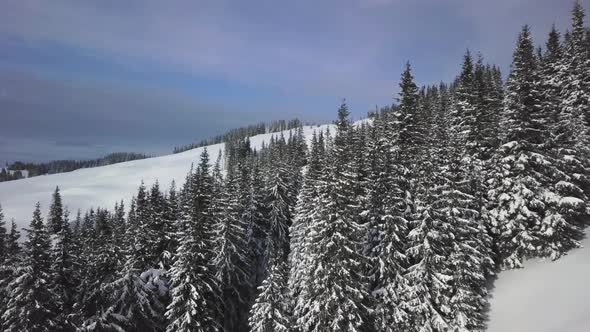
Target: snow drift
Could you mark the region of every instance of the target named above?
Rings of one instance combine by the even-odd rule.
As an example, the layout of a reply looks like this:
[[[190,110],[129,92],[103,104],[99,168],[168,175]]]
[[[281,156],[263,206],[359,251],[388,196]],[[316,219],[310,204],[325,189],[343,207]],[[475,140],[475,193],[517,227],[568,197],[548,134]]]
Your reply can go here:
[[[554,262],[538,259],[525,262],[525,269],[511,270],[500,273],[491,293],[490,304],[491,309],[488,327],[488,332],[555,332],[559,331],[576,332],[585,332],[590,331],[590,316],[587,309],[587,303],[590,298],[590,288],[587,281],[590,276],[590,250],[583,248],[574,250],[562,258]],[[590,247],[590,238],[583,241],[583,247]]]

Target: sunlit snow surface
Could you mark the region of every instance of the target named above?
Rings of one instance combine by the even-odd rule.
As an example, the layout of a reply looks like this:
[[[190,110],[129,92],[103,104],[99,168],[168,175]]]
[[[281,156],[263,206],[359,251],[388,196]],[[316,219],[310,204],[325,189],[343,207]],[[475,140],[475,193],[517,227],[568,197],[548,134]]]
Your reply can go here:
[[[75,218],[75,213],[79,208],[83,212],[92,207],[113,208],[116,202],[123,200],[128,208],[130,199],[136,192],[142,180],[149,187],[158,180],[162,190],[167,190],[172,180],[175,179],[178,189],[183,183],[192,163],[198,164],[203,148],[198,148],[181,153],[152,158],[121,163],[107,166],[77,170],[72,172],[42,176],[19,180],[0,183],[0,202],[7,220],[14,218],[19,227],[27,227],[31,219],[35,203],[40,201],[44,217],[47,213],[52,194],[56,186],[59,186],[64,204],[68,207],[71,213],[71,218]],[[262,146],[263,142],[268,143],[273,135],[280,135],[280,133],[256,135],[250,138],[252,147],[258,149]],[[314,130],[325,130],[333,125],[304,126],[304,135],[309,142]],[[223,150],[223,144],[207,146],[211,162],[214,163],[219,152]],[[285,138],[289,136],[289,131],[284,131]]]
[[[500,273],[492,291],[490,319],[488,327],[488,332],[590,332],[590,313],[588,304],[590,300],[590,240],[586,239],[583,244],[584,248],[578,249],[571,252],[566,256],[554,262],[549,261],[533,260],[525,263],[525,269],[505,271]]]

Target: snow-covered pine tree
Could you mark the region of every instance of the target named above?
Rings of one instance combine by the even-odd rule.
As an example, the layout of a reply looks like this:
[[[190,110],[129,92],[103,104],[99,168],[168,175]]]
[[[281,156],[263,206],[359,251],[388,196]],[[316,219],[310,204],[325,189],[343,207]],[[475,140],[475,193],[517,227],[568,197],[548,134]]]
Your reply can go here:
[[[115,230],[118,233],[114,235],[118,235],[122,238],[124,235],[126,231],[126,226],[127,228],[125,217],[125,206],[123,200],[119,201],[121,202],[115,203],[114,209],[112,217],[113,219],[113,226]]]
[[[213,168],[212,172],[213,182],[213,188],[214,196],[215,198],[219,196],[221,192],[221,189],[223,185],[222,164],[223,153],[221,149],[218,152],[216,161]]]
[[[476,142],[476,152],[473,156],[478,160],[481,168],[485,168],[486,161],[490,159],[497,146],[498,137],[497,133],[501,102],[501,93],[502,89],[501,80],[498,87],[494,81],[494,75],[492,67],[483,63],[483,56],[479,53],[474,68],[474,85],[476,116],[476,121],[473,135],[472,136]]]
[[[308,168],[304,176],[303,185],[295,210],[293,223],[290,229],[290,254],[289,261],[290,271],[288,280],[290,295],[294,301],[300,300],[300,293],[305,282],[304,278],[308,276],[306,269],[309,265],[309,261],[310,257],[308,253],[310,247],[308,243],[311,224],[314,217],[315,208],[319,194],[320,181],[324,167],[324,141],[322,132],[318,134],[314,131],[312,137]]]
[[[409,265],[404,276],[407,282],[400,291],[403,307],[407,313],[410,324],[408,331],[446,331],[449,327],[448,322],[450,314],[450,283],[452,279],[448,258],[451,252],[453,238],[452,227],[445,217],[444,210],[436,204],[444,200],[443,193],[440,189],[441,180],[437,160],[441,154],[446,152],[436,141],[436,137],[443,133],[436,124],[437,113],[431,100],[438,92],[432,90],[427,94],[423,94],[417,108],[412,110],[420,121],[416,125],[415,135],[421,135],[425,132],[438,133],[428,138],[418,136],[418,155],[414,157],[421,162],[420,173],[414,178],[412,189],[415,195],[416,211],[408,223],[410,230],[407,237],[407,248],[405,253],[408,259]]]
[[[588,188],[587,168],[586,158],[588,150],[584,142],[588,142],[587,135],[587,130],[580,115],[576,115],[577,107],[568,107],[561,103],[564,96],[566,83],[569,78],[567,67],[557,30],[553,26],[546,44],[546,50],[541,63],[540,85],[542,92],[542,110],[545,117],[548,121],[549,136],[546,144],[554,159],[555,169],[550,175],[551,180],[544,195],[546,210],[539,232],[542,243],[542,254],[556,260],[570,249],[579,246],[578,240],[582,237],[581,227],[584,225],[588,203],[583,188]]]
[[[13,332],[28,331],[40,332],[45,331],[55,331],[58,327],[56,320],[57,312],[56,302],[57,298],[50,287],[51,283],[51,273],[50,269],[51,259],[51,244],[48,230],[41,216],[40,204],[36,203],[33,218],[27,230],[27,240],[25,244],[25,255],[23,265],[18,267],[13,280],[8,284],[9,296],[7,307],[2,317],[5,331]]]
[[[333,153],[330,160],[330,166],[323,178],[324,183],[316,205],[316,210],[309,235],[309,266],[302,293],[304,298],[299,300],[295,309],[296,329],[303,331],[358,331],[373,330],[370,307],[370,296],[366,279],[362,274],[365,268],[366,261],[361,251],[361,226],[358,225],[359,213],[354,196],[355,176],[352,172],[352,157],[349,142],[350,132],[353,128],[348,118],[349,114],[347,105],[343,102],[338,111],[337,131],[334,141]]]
[[[411,326],[408,331],[447,331],[449,327],[447,320],[450,313],[448,290],[451,277],[446,261],[449,254],[449,242],[453,239],[449,238],[449,225],[445,223],[435,210],[428,205],[420,207],[418,225],[410,231],[408,238],[411,246],[405,251],[411,263],[404,277],[408,280],[406,288],[401,291],[405,310],[408,314]]]
[[[538,62],[535,56],[533,44],[528,26],[524,26],[519,36],[507,85],[502,123],[504,143],[500,148],[495,158],[496,169],[491,180],[492,190],[489,191],[489,199],[497,205],[490,211],[492,231],[495,235],[502,267],[507,268],[521,267],[524,258],[540,255],[542,251],[539,229],[544,216],[546,207],[543,201],[547,195],[544,187],[548,182],[548,175],[552,173],[552,161],[544,144],[548,136],[546,119],[542,111],[539,88]]]
[[[407,222],[403,217],[399,208],[404,206],[404,194],[398,184],[398,171],[395,167],[394,154],[394,145],[395,140],[391,115],[386,113],[379,119],[375,121],[371,130],[369,160],[371,167],[368,184],[368,194],[367,208],[363,213],[367,221],[367,236],[364,250],[370,261],[370,266],[368,273],[371,281],[370,288],[373,296],[376,300],[375,313],[376,319],[375,328],[380,331],[399,331],[408,326],[408,318],[402,304],[399,292],[406,284],[404,277],[405,267],[407,263],[405,252],[405,239],[407,231]]]
[[[584,121],[587,127],[590,126],[590,58],[588,55],[586,39],[587,34],[587,30],[584,24],[585,13],[580,1],[575,1],[572,13],[572,28],[569,37],[565,44],[565,55],[564,60],[566,68],[566,75],[564,75],[565,83],[562,98],[564,112],[570,113],[574,117],[576,121]]]
[[[218,291],[219,285],[216,279],[212,260],[214,247],[212,229],[214,218],[214,198],[213,178],[209,170],[209,160],[207,150],[204,150],[201,156],[201,162],[195,173],[188,177],[198,177],[198,181],[187,181],[181,196],[181,205],[178,229],[179,246],[175,254],[174,262],[170,271],[170,295],[172,300],[167,308],[166,317],[168,322],[166,331],[196,331],[217,331],[222,329],[223,324],[219,319]]]
[[[355,185],[354,192],[356,204],[360,207],[366,206],[368,199],[368,184],[370,171],[370,167],[367,160],[368,152],[368,145],[369,125],[366,123],[361,123],[350,132],[350,136],[349,138],[352,151],[351,169],[355,177],[354,181]],[[364,224],[367,220],[361,216],[359,223]]]
[[[248,245],[245,235],[246,227],[241,217],[243,210],[240,198],[245,196],[239,193],[241,187],[240,168],[245,166],[239,161],[236,170],[229,172],[220,196],[213,203],[213,207],[215,224],[214,229],[215,238],[214,263],[217,279],[220,285],[222,308],[223,329],[230,332],[235,331],[242,331],[247,329],[247,305],[251,296],[251,280],[250,271],[252,271]]]
[[[486,65],[485,73],[486,91],[486,107],[489,113],[490,126],[491,128],[489,133],[491,138],[490,146],[491,146],[489,153],[484,156],[482,156],[485,161],[489,160],[493,155],[495,151],[499,146],[500,142],[500,125],[499,127],[500,118],[503,108],[503,101],[504,87],[501,70],[496,66]]]
[[[540,66],[540,88],[542,95],[542,109],[550,121],[548,127],[551,135],[547,144],[552,148],[556,148],[557,140],[560,140],[560,127],[561,95],[564,83],[565,67],[563,64],[563,49],[560,39],[560,35],[555,26],[553,25],[547,40],[544,54],[542,56]]]
[[[6,223],[4,219],[4,216],[1,204],[0,206],[0,265],[2,265],[5,261],[7,257],[7,253],[8,249],[7,250],[8,242],[8,231],[6,227]]]
[[[246,240],[248,244],[252,270],[250,273],[252,280],[252,285],[260,285],[266,276],[267,264],[265,257],[265,252],[267,244],[267,236],[269,229],[268,210],[265,203],[265,185],[263,175],[262,166],[260,161],[252,161],[253,164],[251,173],[246,205],[245,206],[241,218],[246,226]]]
[[[159,284],[153,280],[154,270],[142,271],[139,267],[141,263],[137,258],[133,247],[126,248],[125,262],[122,268],[117,271],[116,278],[111,282],[103,286],[103,291],[108,299],[108,304],[88,329],[95,331],[119,331],[156,332],[164,330],[164,307],[159,298],[164,296],[167,290],[162,280]]]
[[[69,212],[66,207],[63,212],[62,221],[55,239],[55,243],[52,250],[52,262],[51,266],[52,282],[51,287],[56,296],[56,302],[59,314],[57,318],[58,329],[61,331],[74,331],[78,320],[73,310],[77,295],[76,292],[80,282],[79,269],[80,269],[78,256],[79,252],[79,247],[71,232],[69,221]]]
[[[97,209],[96,212],[91,211],[85,224],[93,229],[82,231],[87,234],[83,238],[83,246],[80,265],[82,269],[80,290],[76,305],[84,321],[82,328],[88,331],[100,331],[105,325],[104,314],[112,304],[111,292],[105,287],[116,280],[125,260],[123,245],[132,241],[127,240],[122,243],[115,243],[112,221],[107,210]]]
[[[449,314],[448,323],[453,331],[464,331],[481,330],[484,326],[483,312],[486,302],[487,293],[486,276],[490,273],[494,263],[491,254],[488,237],[480,215],[481,208],[473,182],[482,180],[475,180],[470,170],[470,163],[477,163],[484,141],[477,141],[477,135],[470,137],[464,134],[462,116],[457,109],[449,109],[448,104],[449,94],[445,86],[441,85],[439,92],[439,103],[436,111],[435,126],[440,135],[436,139],[439,143],[437,163],[435,171],[437,177],[434,200],[431,204],[444,227],[449,227],[450,234],[442,234],[450,243],[438,243],[446,246],[438,250],[450,252],[448,264],[442,266],[442,272],[452,275],[448,288]],[[468,139],[476,139],[473,157],[466,156],[469,150],[464,148]],[[478,60],[475,77],[476,81],[481,79],[479,71],[482,67]],[[476,126],[474,130],[478,131],[477,124],[482,118],[476,116]],[[476,107],[476,111],[478,115],[482,110]],[[451,271],[444,271],[445,267]]]
[[[7,262],[8,260],[8,234],[6,227],[6,223],[4,219],[4,215],[2,210],[2,206],[0,204],[0,330],[3,330],[3,324],[2,315],[5,311],[8,300],[8,295],[6,285],[9,281],[12,274],[11,272],[12,266],[8,266]]]
[[[153,266],[162,269],[168,268],[171,264],[171,260],[167,252],[169,245],[169,234],[172,228],[171,226],[171,222],[166,219],[167,202],[160,188],[158,181],[150,188],[149,201],[149,213],[150,219],[148,228],[150,229],[150,234],[153,238],[151,240],[153,247],[153,255],[156,259]]]
[[[143,271],[157,266],[160,259],[161,253],[158,244],[161,239],[156,231],[156,225],[159,225],[161,215],[151,214],[157,210],[153,210],[151,193],[148,193],[144,184],[143,180],[137,192],[135,213],[136,219],[135,224],[129,225],[129,238],[134,241],[136,254],[139,260],[138,264]],[[159,194],[154,193],[153,201],[160,203]],[[153,187],[154,191],[157,189]]]
[[[166,238],[166,246],[163,255],[164,265],[167,269],[170,268],[175,254],[179,244],[179,240],[177,236],[177,222],[180,218],[180,205],[179,201],[180,199],[176,189],[176,183],[172,179],[166,199],[166,202],[164,216],[164,231]]]
[[[270,260],[268,275],[259,288],[258,286],[259,293],[250,312],[249,324],[251,332],[293,332],[291,318],[287,308],[289,302],[287,298],[287,284],[288,272],[286,264],[281,256]]]
[[[75,220],[73,221],[71,229],[73,237],[76,237],[74,238],[79,239],[81,235],[82,223],[82,218],[81,211],[79,208],[77,211]]]
[[[0,328],[4,329],[4,322],[2,316],[7,307],[9,297],[7,288],[9,284],[14,278],[22,261],[21,250],[19,243],[20,233],[13,218],[12,218],[10,232],[6,235],[5,250],[5,255],[4,262],[0,264],[0,293],[4,290],[7,292],[1,295],[5,296],[0,301]]]
[[[265,200],[268,211],[268,221],[267,252],[266,262],[270,260],[269,255],[278,257],[283,261],[285,261],[289,252],[289,228],[292,222],[291,211],[291,205],[288,185],[289,181],[289,173],[288,168],[282,161],[276,161],[273,168],[270,171],[270,176],[267,180],[267,196]]]
[[[11,221],[11,226],[10,231],[7,236],[6,249],[6,261],[8,265],[13,265],[21,259],[21,247],[19,243],[20,236],[20,232],[13,218]]]
[[[401,77],[399,98],[397,98],[399,105],[394,114],[395,131],[397,132],[397,137],[395,155],[396,163],[400,169],[397,178],[400,188],[403,192],[404,198],[404,202],[400,209],[402,216],[408,223],[412,223],[415,211],[415,195],[414,191],[415,183],[421,171],[422,164],[420,159],[425,155],[423,151],[424,143],[426,139],[424,134],[419,126],[420,122],[418,111],[418,89],[413,77],[410,64],[407,63]]]
[[[479,141],[477,135],[481,133],[477,130],[479,120],[478,116],[480,111],[477,106],[477,95],[475,90],[476,86],[473,59],[469,50],[465,53],[461,72],[456,82],[456,86],[454,95],[453,112],[459,115],[458,117],[461,121],[459,130],[460,134],[464,136],[465,152],[468,156],[473,156],[479,152]]]
[[[60,230],[63,223],[63,206],[60,192],[57,186],[52,196],[52,200],[49,213],[48,220],[48,224],[52,233],[57,234]]]

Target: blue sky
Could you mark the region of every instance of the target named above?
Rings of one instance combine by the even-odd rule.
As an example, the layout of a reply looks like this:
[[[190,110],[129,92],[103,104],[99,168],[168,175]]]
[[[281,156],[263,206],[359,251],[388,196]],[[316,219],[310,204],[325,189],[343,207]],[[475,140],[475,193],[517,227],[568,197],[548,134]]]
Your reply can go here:
[[[524,23],[531,25],[536,44],[542,44],[553,22],[563,31],[569,26],[569,13],[573,3],[568,0],[430,0],[224,1],[183,1],[129,0],[76,1],[4,0],[0,5],[0,160],[46,160],[64,158],[89,158],[115,151],[158,153],[170,151],[173,146],[208,137],[234,127],[266,120],[298,117],[306,121],[321,122],[332,121],[340,99],[347,98],[355,117],[359,118],[376,105],[390,104],[397,91],[398,78],[405,62],[411,60],[419,84],[450,80],[457,74],[464,49],[482,53],[488,62],[495,63],[507,71],[517,34]],[[590,9],[590,0],[582,0],[585,7]]]

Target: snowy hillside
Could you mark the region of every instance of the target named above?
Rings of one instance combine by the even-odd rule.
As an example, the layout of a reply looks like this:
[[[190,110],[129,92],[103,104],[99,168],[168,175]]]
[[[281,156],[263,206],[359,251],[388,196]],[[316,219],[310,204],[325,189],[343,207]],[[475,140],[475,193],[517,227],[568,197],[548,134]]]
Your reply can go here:
[[[568,255],[555,262],[535,260],[527,262],[524,269],[505,271],[500,274],[490,300],[491,310],[488,332],[504,332],[508,331],[523,332],[529,331],[540,332],[554,332],[558,331],[577,332],[585,332],[590,331],[590,316],[587,309],[587,303],[590,298],[590,288],[587,283],[590,273],[590,239],[586,239],[583,244],[585,248],[574,250]]]
[[[98,204],[104,208],[112,208],[114,204],[122,199],[127,203],[136,192],[142,179],[149,186],[158,180],[163,188],[167,188],[173,179],[177,182],[177,187],[181,186],[192,163],[197,163],[204,148],[197,148],[186,152],[92,168],[82,169],[71,172],[37,177],[0,183],[0,203],[7,218],[14,218],[20,227],[26,227],[30,221],[35,202],[40,202],[44,212],[48,209],[52,193],[58,185],[65,203],[73,215],[79,208],[83,211]],[[251,147],[260,148],[264,141],[268,143],[271,137],[280,133],[251,136]],[[314,130],[325,130],[333,125],[324,125],[320,126],[304,126],[304,135],[309,141]],[[218,152],[223,151],[223,144],[216,144],[207,147],[213,163],[217,159]],[[284,131],[285,136],[290,132]]]

